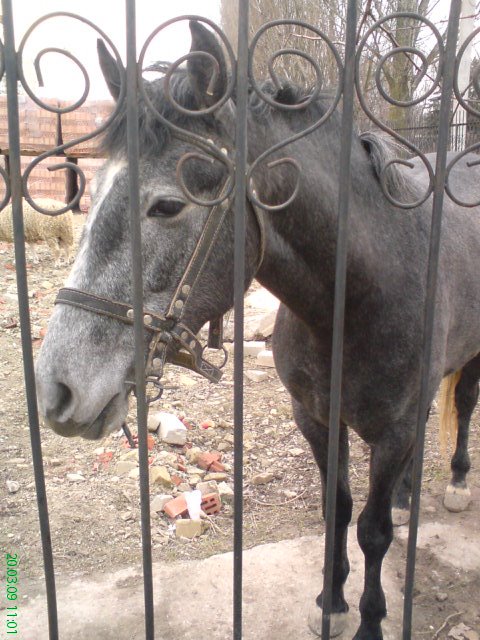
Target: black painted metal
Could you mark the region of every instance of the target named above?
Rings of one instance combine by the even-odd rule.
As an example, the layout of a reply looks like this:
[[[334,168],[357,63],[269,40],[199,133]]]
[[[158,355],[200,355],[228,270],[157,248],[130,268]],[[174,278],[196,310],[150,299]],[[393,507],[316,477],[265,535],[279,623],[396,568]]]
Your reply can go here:
[[[32,455],[43,556],[49,627],[49,640],[58,640],[58,622],[54,565],[44,472],[38,413],[36,401],[36,391],[30,322],[22,204],[22,186],[20,156],[20,137],[17,86],[17,60],[15,50],[12,5],[11,0],[2,0],[5,43],[3,51],[7,80],[8,123],[9,139],[9,173],[12,205],[17,285],[26,397],[29,421]]]
[[[241,640],[242,636],[243,516],[243,380],[244,299],[245,245],[247,178],[246,174],[247,158],[248,47],[248,34],[249,0],[240,0],[239,5],[237,85],[236,116],[236,172],[234,244],[234,310],[235,316],[234,339],[235,343],[234,356],[234,564],[233,636],[235,640]]]
[[[441,236],[443,205],[446,177],[446,157],[448,145],[450,108],[454,77],[456,44],[458,35],[461,0],[452,0],[447,34],[446,51],[444,62],[442,93],[439,122],[439,133],[436,163],[427,280],[427,289],[425,307],[422,364],[414,460],[412,493],[405,584],[403,631],[403,640],[410,640],[412,629],[412,618],[416,549],[420,504],[420,497],[426,424],[429,406],[429,391],[428,386],[433,344],[434,314],[436,295]]]
[[[339,171],[341,185],[349,185],[350,145],[353,122],[354,86],[363,111],[372,122],[397,139],[407,149],[421,158],[430,176],[430,185],[417,202],[397,202],[384,188],[386,197],[398,207],[410,209],[433,195],[432,223],[424,323],[424,344],[415,454],[414,478],[405,587],[403,640],[411,640],[415,561],[428,389],[428,376],[432,351],[434,312],[444,193],[449,193],[448,178],[451,169],[464,152],[447,165],[451,95],[454,90],[460,103],[472,116],[480,115],[459,93],[456,77],[459,61],[469,43],[480,31],[476,30],[455,56],[461,0],[452,0],[446,46],[432,21],[412,13],[402,13],[383,17],[370,27],[360,42],[356,44],[357,2],[349,0],[345,53],[340,55],[338,48],[318,27],[294,20],[277,20],[263,26],[248,46],[249,6],[248,0],[240,0],[238,19],[238,60],[235,64],[232,47],[218,26],[206,19],[202,19],[223,42],[233,71],[225,95],[213,106],[197,112],[190,112],[176,104],[178,109],[193,117],[218,110],[235,94],[236,110],[236,145],[234,158],[229,158],[210,141],[172,125],[156,112],[173,135],[197,147],[203,155],[189,153],[181,159],[176,173],[188,199],[206,206],[221,204],[234,193],[235,228],[234,271],[235,331],[234,382],[235,463],[233,640],[242,640],[243,488],[243,298],[245,259],[245,205],[247,197],[258,207],[273,212],[286,207],[297,195],[302,168],[296,159],[284,157],[268,163],[267,157],[322,126],[343,98],[341,165]],[[75,14],[57,11],[34,22],[15,51],[11,0],[2,0],[5,44],[0,43],[0,78],[5,67],[7,77],[10,150],[8,175],[1,167],[0,172],[8,187],[0,209],[12,198],[14,220],[15,246],[26,392],[47,589],[47,602],[51,640],[58,640],[55,580],[36,400],[23,233],[22,196],[44,213],[29,196],[27,181],[33,168],[45,158],[69,152],[69,148],[104,131],[113,120],[123,100],[127,100],[131,230],[132,234],[134,322],[137,410],[140,456],[140,480],[146,640],[155,639],[147,436],[147,412],[144,353],[144,340],[139,203],[139,156],[137,96],[140,92],[150,108],[154,108],[139,81],[143,59],[152,40],[160,31],[174,22],[199,17],[184,16],[167,21],[154,30],[145,43],[137,60],[135,29],[135,0],[126,0],[127,66],[126,77],[122,76],[118,105],[106,122],[94,132],[55,147],[32,161],[21,177],[17,85],[20,81],[29,95],[40,107],[59,114],[72,111],[82,105],[88,96],[89,80],[84,65],[69,53],[52,48],[43,49],[34,62],[41,82],[40,62],[44,53],[53,52],[69,57],[83,73],[85,86],[82,97],[74,104],[62,109],[48,105],[36,96],[25,80],[22,63],[23,50],[28,39],[38,25],[61,15],[92,27],[109,44],[119,62],[121,57],[107,35],[91,22]],[[331,106],[321,119],[247,164],[247,110],[249,85],[265,102],[278,109],[293,110],[307,106],[279,104],[261,91],[252,71],[252,61],[261,36],[266,30],[283,25],[308,28],[328,46],[337,66],[339,81]],[[425,94],[408,102],[399,102],[387,94],[381,84],[382,68],[393,54],[418,55],[425,63],[424,55],[408,47],[397,47],[380,59],[376,74],[377,90],[391,105],[412,106],[428,98],[441,85],[442,93],[438,130],[437,161],[435,169],[431,168],[418,146],[379,120],[369,107],[359,83],[361,55],[371,34],[396,17],[415,19],[430,29],[439,49],[439,70]],[[329,460],[326,502],[326,535],[322,638],[329,638],[341,393],[349,202],[349,190],[343,187],[339,192],[333,348],[331,378]],[[217,160],[225,165],[229,178],[223,191],[214,201],[202,202],[187,191],[182,176],[183,165],[192,157]],[[273,206],[262,203],[253,189],[255,169],[264,161],[268,169],[285,163],[295,170],[298,180],[292,193],[285,203]],[[314,69],[318,82],[307,102],[319,94],[321,73],[317,62],[309,55],[291,48],[275,52],[268,65],[273,82],[278,84],[273,62],[280,56],[293,53],[304,58]],[[84,191],[85,179],[80,169],[67,162],[54,168],[74,170],[80,181],[79,192],[62,211],[75,206]],[[174,64],[166,74],[166,85],[179,64],[195,54],[189,54]],[[467,151],[478,151],[480,143],[473,143]],[[479,90],[478,73],[474,79],[474,89]],[[398,158],[392,162],[408,164],[405,160]]]
[[[135,347],[135,374],[137,405],[137,416],[139,447],[141,514],[144,596],[145,614],[145,640],[154,640],[153,572],[152,567],[152,552],[150,512],[149,468],[148,459],[147,402],[146,393],[144,353],[143,292],[141,232],[139,210],[139,170],[138,161],[139,155],[137,87],[138,79],[136,47],[136,23],[135,0],[126,0],[127,66],[126,70],[127,104],[127,134],[129,169],[129,191],[131,242],[133,273],[132,277]]]
[[[330,619],[332,603],[332,585],[334,554],[339,445],[343,352],[347,263],[348,223],[350,189],[344,186],[350,184],[351,141],[353,128],[355,53],[355,40],[357,16],[357,7],[356,0],[349,0],[347,17],[347,39],[345,53],[345,66],[343,83],[342,143],[339,173],[339,189],[334,306],[334,320],[330,390],[329,439],[328,448],[328,464],[326,498],[326,524],[323,601],[322,638],[330,638]]]

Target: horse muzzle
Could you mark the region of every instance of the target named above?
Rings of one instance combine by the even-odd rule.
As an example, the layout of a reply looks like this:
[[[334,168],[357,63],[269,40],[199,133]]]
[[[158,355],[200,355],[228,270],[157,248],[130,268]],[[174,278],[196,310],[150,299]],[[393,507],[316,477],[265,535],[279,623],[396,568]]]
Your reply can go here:
[[[97,440],[107,436],[111,432],[121,428],[128,409],[127,392],[123,394],[118,393],[113,396],[93,420],[87,420],[76,418],[74,402],[71,393],[63,384],[55,384],[47,390],[40,384],[38,396],[40,414],[43,419],[45,425],[61,436],[70,438],[79,437],[90,440]]]

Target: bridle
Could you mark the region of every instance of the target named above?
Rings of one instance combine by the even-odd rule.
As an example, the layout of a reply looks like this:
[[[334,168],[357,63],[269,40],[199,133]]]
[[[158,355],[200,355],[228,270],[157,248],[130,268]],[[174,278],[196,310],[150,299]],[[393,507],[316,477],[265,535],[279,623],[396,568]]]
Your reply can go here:
[[[156,395],[147,399],[149,403],[161,398],[163,388],[160,382],[166,362],[192,370],[213,382],[218,382],[222,375],[221,369],[226,365],[227,353],[223,345],[223,317],[215,319],[210,322],[208,343],[204,346],[182,320],[187,303],[194,293],[197,283],[211,253],[231,204],[229,198],[225,198],[211,208],[199,239],[170,302],[167,312],[163,315],[146,310],[142,310],[144,329],[152,335],[146,360],[145,379],[157,389]],[[75,307],[131,325],[134,323],[134,311],[131,305],[77,289],[67,287],[59,290],[54,304],[65,304]],[[256,219],[260,235],[260,250],[257,271],[263,260],[265,240],[263,213],[255,204],[248,199]],[[206,360],[204,354],[206,348],[223,349],[224,358],[222,364],[217,366]],[[220,193],[226,193],[226,183]],[[132,389],[135,383],[131,382]]]

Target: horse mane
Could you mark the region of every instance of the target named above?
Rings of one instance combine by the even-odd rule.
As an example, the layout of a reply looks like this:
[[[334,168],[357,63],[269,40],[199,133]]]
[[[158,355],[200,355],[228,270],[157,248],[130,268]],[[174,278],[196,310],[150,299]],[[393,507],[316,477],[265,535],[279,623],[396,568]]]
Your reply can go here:
[[[209,136],[221,135],[222,125],[213,113],[194,117],[180,112],[165,96],[165,75],[152,81],[144,81],[143,86],[146,94],[157,110],[164,118],[174,125],[204,136],[206,129]],[[308,112],[316,119],[320,119],[327,111],[331,103],[331,91],[321,91],[314,101],[309,101],[314,89],[313,87],[302,87],[287,79],[282,79],[279,87],[268,79],[260,85],[260,92],[281,105],[300,105],[305,102],[305,109],[299,109],[304,113]],[[141,93],[138,101],[139,121],[139,144],[142,151],[158,156],[169,142],[171,137],[170,129],[162,122],[147,104]],[[399,155],[393,143],[373,132],[366,132],[358,135],[358,139],[367,153],[376,178],[380,180],[381,173],[386,164]],[[127,146],[127,129],[126,100],[124,100],[117,115],[105,132],[101,144],[102,151],[110,157],[124,152]],[[178,67],[170,77],[170,94],[174,102],[187,109],[193,111],[201,109],[189,81],[187,69]],[[394,163],[390,165],[384,175],[385,186],[392,197],[402,200],[418,193],[415,182],[410,179],[402,166]],[[249,105],[252,115],[258,120],[268,123],[277,109],[264,100],[250,86]],[[295,129],[299,110],[290,111],[285,110],[282,115]],[[168,71],[169,63],[161,61],[149,67],[146,71],[157,71],[164,74]],[[334,111],[327,120],[331,127],[341,129],[341,119],[338,112]]]
[[[165,77],[161,77],[151,81],[143,81],[143,87],[146,94],[158,112],[173,125],[197,133],[205,132],[205,127],[212,136],[220,130],[220,125],[213,115],[207,114],[194,118],[186,114],[181,113],[170,101],[165,94]],[[160,154],[168,143],[171,137],[171,130],[158,117],[154,111],[147,104],[143,95],[139,93],[138,101],[139,123],[139,144],[142,152],[149,152],[156,155]],[[126,99],[120,106],[119,111],[113,121],[104,133],[101,143],[102,150],[106,155],[111,156],[124,152],[127,147],[127,116]],[[187,109],[194,111],[200,108],[193,90],[189,82],[186,69],[180,68],[171,75],[169,87],[172,100]],[[148,71],[160,71],[165,73],[170,63],[161,62],[161,67],[156,65],[149,67]]]
[[[387,164],[400,157],[404,150],[401,146],[379,134],[372,131],[368,131],[359,134],[359,139],[361,144],[367,153],[376,178],[380,181],[382,173]],[[413,179],[408,176],[408,170],[404,166],[397,163],[391,163],[383,174],[384,186],[391,196],[400,201],[408,202],[415,199],[419,192],[419,187]]]

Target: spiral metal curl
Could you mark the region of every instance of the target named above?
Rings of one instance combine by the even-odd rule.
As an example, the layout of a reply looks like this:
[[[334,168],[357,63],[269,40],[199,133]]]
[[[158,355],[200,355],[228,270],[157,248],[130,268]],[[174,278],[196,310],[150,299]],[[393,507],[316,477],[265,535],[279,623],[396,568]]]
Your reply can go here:
[[[466,98],[465,94],[462,94],[458,85],[459,68],[463,57],[468,48],[477,35],[480,34],[480,28],[476,28],[465,41],[458,51],[456,59],[454,81],[454,93],[459,105],[469,114],[480,118],[480,110],[475,108]],[[454,194],[450,185],[450,179],[451,173],[456,164],[466,155],[480,150],[480,142],[477,142],[461,152],[457,154],[447,166],[446,171],[446,185],[445,189],[450,199],[460,206],[470,208],[475,207],[480,205],[480,198],[473,202],[467,202],[458,197]],[[480,68],[478,65],[473,71],[471,82],[473,88],[480,99]],[[467,168],[480,165],[480,161],[471,161],[466,163]]]
[[[8,175],[6,171],[0,166],[0,174],[2,177],[5,184],[5,194],[3,198],[0,202],[0,212],[7,205],[10,199],[11,195],[10,183]],[[4,53],[4,46],[2,41],[0,38],[0,83],[2,80],[5,72]]]
[[[48,167],[49,171],[63,170],[67,169],[74,171],[79,178],[79,189],[73,200],[57,211],[46,210],[35,203],[29,192],[28,181],[32,170],[47,158],[64,155],[66,151],[70,148],[83,143],[103,133],[115,118],[120,110],[126,94],[126,82],[120,55],[112,41],[105,32],[91,21],[80,15],[68,12],[57,11],[43,16],[31,25],[23,37],[18,50],[18,78],[29,97],[41,108],[53,113],[60,115],[74,111],[84,104],[88,96],[90,88],[90,81],[87,70],[77,57],[67,51],[54,47],[42,49],[35,58],[34,65],[39,85],[43,87],[43,78],[41,70],[41,64],[45,55],[52,53],[62,55],[74,62],[84,77],[84,87],[81,97],[72,104],[65,107],[60,107],[46,103],[37,96],[26,80],[23,67],[23,53],[28,41],[32,34],[42,23],[55,18],[67,18],[81,22],[94,30],[109,45],[115,56],[119,69],[121,83],[119,96],[114,109],[104,123],[93,131],[49,150],[36,157],[28,166],[23,174],[22,185],[24,198],[34,209],[45,215],[56,216],[66,212],[76,206],[85,192],[86,180],[84,173],[75,163],[64,162]]]
[[[0,38],[0,83],[3,78],[5,71],[4,50],[4,45],[2,40]]]
[[[288,25],[304,28],[314,32],[318,39],[326,43],[335,60],[338,71],[339,79],[335,96],[327,111],[314,123],[302,131],[273,146],[261,154],[251,165],[247,174],[247,187],[249,199],[258,207],[266,211],[274,212],[284,209],[290,205],[296,197],[300,187],[301,167],[297,160],[291,157],[280,158],[270,162],[265,165],[268,170],[282,165],[288,165],[294,167],[296,174],[295,186],[292,193],[285,202],[277,205],[270,205],[259,200],[254,185],[254,173],[267,157],[277,152],[281,149],[318,129],[332,114],[336,108],[341,98],[343,81],[344,67],[339,53],[332,41],[324,32],[307,22],[296,20],[277,20],[266,23],[258,30],[253,39],[250,46],[248,71],[251,84],[259,98],[274,108],[285,111],[297,111],[306,109],[320,94],[322,78],[322,74],[317,61],[304,51],[293,48],[281,49],[273,54],[268,63],[268,67],[273,83],[278,88],[282,88],[274,69],[274,63],[276,59],[284,55],[296,55],[306,60],[315,69],[316,83],[312,92],[305,100],[297,104],[290,105],[281,103],[274,99],[263,91],[256,80],[253,70],[253,65],[255,50],[262,35],[268,30],[279,26]]]
[[[360,72],[361,56],[371,35],[385,23],[389,21],[404,18],[420,21],[431,30],[436,39],[439,53],[439,62],[437,71],[431,86],[418,97],[410,100],[398,100],[389,95],[383,86],[381,77],[384,66],[389,59],[395,55],[404,54],[412,54],[418,57],[422,62],[420,79],[424,78],[428,69],[427,59],[421,50],[408,46],[396,47],[385,54],[378,63],[375,75],[376,87],[383,98],[389,103],[395,106],[404,107],[414,106],[428,99],[434,92],[440,84],[445,56],[445,49],[442,38],[438,30],[430,20],[413,12],[399,12],[387,15],[375,22],[364,35],[357,48],[355,78],[357,96],[362,109],[372,122],[399,142],[420,158],[428,173],[429,183],[424,194],[414,202],[407,203],[399,201],[389,193],[387,186],[386,173],[389,167],[395,164],[413,168],[413,164],[401,159],[393,159],[382,168],[380,179],[383,192],[388,201],[397,207],[403,209],[410,209],[420,206],[430,197],[434,188],[434,172],[424,153],[408,140],[379,120],[368,106],[362,91],[360,79]]]
[[[3,198],[0,202],[0,211],[4,209],[5,206],[10,202],[11,192],[9,176],[4,168],[0,166],[0,174],[2,177],[5,184],[5,194]]]
[[[155,106],[146,91],[141,74],[146,53],[151,43],[160,32],[173,24],[184,21],[196,21],[208,25],[215,33],[225,47],[230,64],[231,72],[225,93],[216,103],[210,106],[196,110],[190,110],[177,103],[171,95],[170,84],[173,75],[182,63],[192,59],[201,57],[209,59],[213,63],[214,71],[212,84],[218,76],[218,62],[213,56],[205,52],[191,52],[185,55],[169,66],[164,78],[164,86],[165,96],[175,110],[190,117],[200,117],[217,112],[232,98],[236,84],[236,60],[231,44],[223,32],[212,20],[196,15],[183,15],[164,22],[151,33],[146,40],[139,55],[138,68],[138,84],[139,90],[147,106],[151,111],[170,132],[173,137],[195,146],[206,154],[188,153],[180,158],[177,168],[177,178],[180,186],[187,199],[201,206],[211,207],[219,204],[230,197],[235,187],[234,175],[235,171],[235,164],[222,149],[215,145],[214,141],[191,131],[184,129],[168,120]],[[219,197],[209,200],[201,200],[191,193],[186,184],[182,172],[186,162],[193,159],[208,161],[218,161],[226,168],[228,175],[228,186]]]

